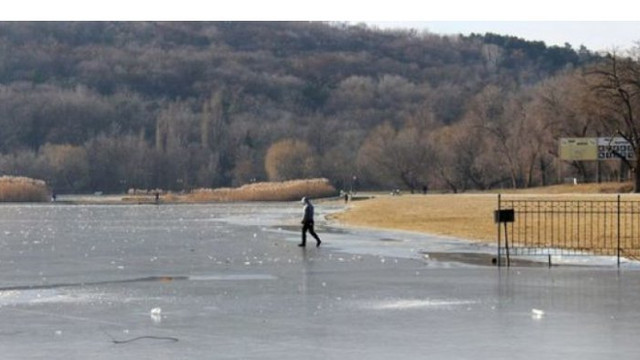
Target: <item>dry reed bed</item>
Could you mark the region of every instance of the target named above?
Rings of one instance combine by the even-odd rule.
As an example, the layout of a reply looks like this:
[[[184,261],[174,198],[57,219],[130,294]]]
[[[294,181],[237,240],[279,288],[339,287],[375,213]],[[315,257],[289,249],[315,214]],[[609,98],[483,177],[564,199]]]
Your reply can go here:
[[[188,194],[182,195],[167,194],[162,200],[169,201],[200,202],[230,202],[253,201],[287,201],[298,200],[305,196],[312,198],[320,198],[336,195],[336,190],[330,183],[328,179],[322,178],[315,179],[294,180],[279,182],[264,182],[249,184],[236,188],[200,189],[195,190]]]
[[[47,202],[50,198],[50,192],[45,182],[41,180],[25,177],[3,176],[0,179],[0,202]]]

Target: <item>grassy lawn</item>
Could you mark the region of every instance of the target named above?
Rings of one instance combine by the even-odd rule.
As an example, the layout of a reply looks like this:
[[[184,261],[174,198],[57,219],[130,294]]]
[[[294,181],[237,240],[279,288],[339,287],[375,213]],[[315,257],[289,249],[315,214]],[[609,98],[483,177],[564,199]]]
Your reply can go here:
[[[379,195],[372,199],[352,202],[345,212],[332,215],[330,219],[351,226],[414,231],[442,235],[454,236],[473,240],[492,241],[496,238],[496,228],[493,222],[493,211],[497,205],[497,194],[475,194],[471,195],[463,194],[449,195],[403,195],[399,196]]]
[[[496,226],[493,220],[493,211],[497,208],[498,192],[469,194],[410,194],[395,196],[380,194],[371,199],[351,202],[345,212],[334,214],[329,219],[350,226],[415,231],[439,235],[452,236],[471,240],[492,242],[496,240]],[[538,199],[542,200],[615,199],[618,191],[626,193],[625,198],[636,198],[640,200],[640,195],[628,194],[629,184],[606,183],[604,184],[562,185],[551,187],[502,192],[502,199],[517,198]]]

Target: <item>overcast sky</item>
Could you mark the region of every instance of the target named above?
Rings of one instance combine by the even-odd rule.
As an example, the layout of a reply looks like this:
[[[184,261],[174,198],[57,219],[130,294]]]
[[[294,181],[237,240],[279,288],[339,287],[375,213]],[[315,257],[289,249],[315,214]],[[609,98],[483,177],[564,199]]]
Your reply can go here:
[[[4,8],[0,14],[0,20],[175,20],[215,21],[220,20],[246,20],[281,21],[290,20],[364,22],[373,26],[424,29],[437,34],[462,34],[490,32],[544,42],[548,45],[563,45],[567,42],[577,49],[581,44],[594,51],[631,48],[640,38],[640,0],[617,0],[613,2],[598,2],[551,0],[434,0],[425,1],[415,0],[333,0],[311,1],[289,0],[236,0],[218,1],[196,0],[156,0],[152,1],[116,0],[97,2],[82,0],[19,0]]]
[[[489,32],[505,35],[510,35],[534,41],[543,41],[549,46],[555,45],[562,46],[567,42],[576,50],[582,45],[593,51],[603,51],[624,50],[636,46],[636,42],[640,41],[640,21],[610,21],[606,22],[600,21],[470,21],[442,21],[420,22],[383,22],[373,22],[369,24],[382,28],[413,28],[439,34],[463,34],[478,33],[482,34]]]

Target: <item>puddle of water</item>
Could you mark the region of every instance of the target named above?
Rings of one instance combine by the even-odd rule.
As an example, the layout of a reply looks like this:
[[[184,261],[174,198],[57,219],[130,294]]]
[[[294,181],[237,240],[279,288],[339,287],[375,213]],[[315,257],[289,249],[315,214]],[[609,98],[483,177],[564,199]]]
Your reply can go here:
[[[347,230],[335,227],[328,226],[321,224],[315,224],[315,230],[318,234],[322,233],[331,234],[350,234]],[[275,226],[272,226],[267,229],[279,231],[285,231],[299,233],[301,232],[301,225],[279,225]]]
[[[403,240],[391,238],[381,238],[380,241],[385,242],[403,242]]]
[[[492,266],[496,266],[496,258],[494,254],[480,253],[452,252],[429,252],[423,251],[421,253],[425,260],[441,262],[454,262],[472,265]],[[548,263],[517,258],[512,257],[510,261],[511,266],[530,267],[547,267]]]

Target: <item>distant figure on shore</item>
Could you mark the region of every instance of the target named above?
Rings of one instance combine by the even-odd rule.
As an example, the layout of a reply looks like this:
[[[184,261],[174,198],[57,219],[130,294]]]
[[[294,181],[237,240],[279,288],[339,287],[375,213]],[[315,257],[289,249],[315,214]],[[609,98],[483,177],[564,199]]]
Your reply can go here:
[[[55,191],[53,191],[51,196],[52,202],[56,202],[57,198],[57,195]]]
[[[304,204],[303,213],[304,211],[303,217],[301,222],[303,226],[302,227],[302,242],[298,245],[301,247],[306,247],[306,236],[307,230],[316,240],[316,247],[319,247],[321,243],[320,239],[314,230],[314,208],[310,201],[307,197],[302,197],[302,203]]]
[[[157,190],[155,193],[155,203],[158,204],[159,204],[159,200],[160,194]]]

